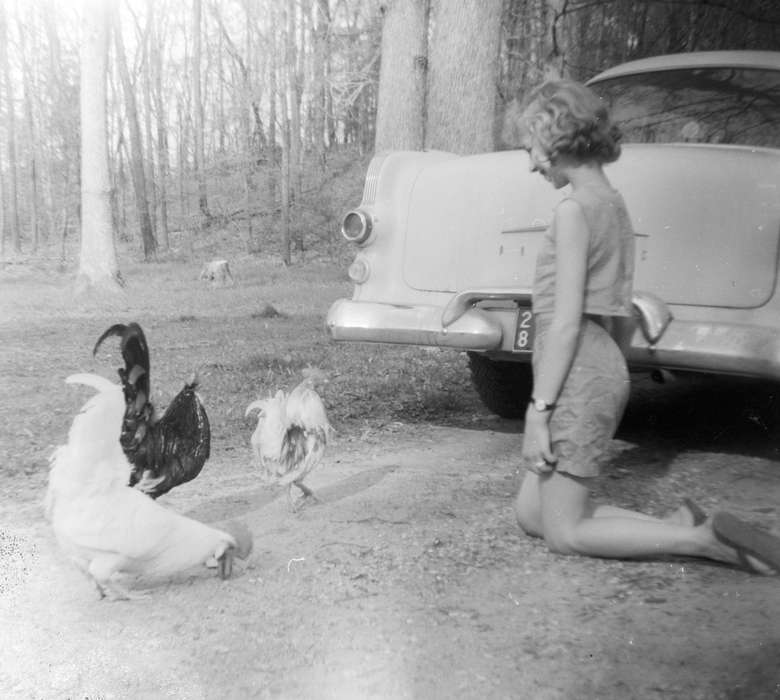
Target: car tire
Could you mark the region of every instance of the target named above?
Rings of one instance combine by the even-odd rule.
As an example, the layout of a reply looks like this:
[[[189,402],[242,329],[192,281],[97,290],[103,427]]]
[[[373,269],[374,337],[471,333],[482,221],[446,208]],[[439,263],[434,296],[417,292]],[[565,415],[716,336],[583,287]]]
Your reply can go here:
[[[493,360],[480,353],[468,352],[469,364],[472,382],[483,404],[492,412],[503,418],[514,419],[523,417],[531,394],[532,386],[532,371],[530,363]]]

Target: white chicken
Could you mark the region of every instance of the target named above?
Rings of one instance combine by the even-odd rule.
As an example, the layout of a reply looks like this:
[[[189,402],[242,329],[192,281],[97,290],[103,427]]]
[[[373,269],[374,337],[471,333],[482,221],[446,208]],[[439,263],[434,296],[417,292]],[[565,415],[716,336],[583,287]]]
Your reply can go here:
[[[215,558],[222,578],[230,577],[234,554],[246,559],[252,548],[252,537],[244,523],[232,522],[225,525],[227,531],[214,528],[171,511],[141,492],[127,485],[132,466],[124,454],[119,439],[125,408],[122,387],[93,374],[76,374],[67,378],[66,383],[87,385],[98,391],[75,418],[69,431],[67,443],[59,447],[52,456],[49,480],[44,506],[58,543],[75,564],[95,583],[101,598],[138,598],[115,580],[123,574],[137,574],[149,576],[168,576]]]
[[[251,447],[262,478],[268,483],[287,486],[288,507],[293,511],[298,509],[293,497],[293,486],[297,487],[303,494],[302,502],[309,498],[317,500],[312,490],[303,483],[304,478],[320,463],[332,431],[322,399],[315,389],[315,385],[327,382],[326,374],[317,368],[307,368],[303,370],[304,378],[289,394],[279,389],[274,396],[252,402],[246,409],[246,417],[254,410],[259,410],[257,425],[251,437]]]

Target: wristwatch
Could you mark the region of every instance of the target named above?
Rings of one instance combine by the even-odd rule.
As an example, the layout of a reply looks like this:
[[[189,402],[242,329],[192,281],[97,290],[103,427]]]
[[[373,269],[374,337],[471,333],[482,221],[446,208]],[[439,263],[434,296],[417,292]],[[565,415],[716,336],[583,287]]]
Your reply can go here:
[[[542,399],[537,399],[532,397],[530,401],[530,405],[532,405],[536,411],[541,412],[546,412],[551,411],[555,408],[556,404],[554,403],[549,403]]]

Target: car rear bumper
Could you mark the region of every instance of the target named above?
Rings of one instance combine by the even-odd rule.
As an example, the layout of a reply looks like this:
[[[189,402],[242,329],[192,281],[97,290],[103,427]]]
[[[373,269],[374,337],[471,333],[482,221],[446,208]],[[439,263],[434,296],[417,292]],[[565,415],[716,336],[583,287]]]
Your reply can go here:
[[[442,326],[442,308],[433,306],[402,306],[369,302],[357,302],[341,298],[332,305],[327,315],[326,326],[331,336],[338,341],[393,343],[460,348],[466,350],[488,351],[500,349],[503,336],[503,327],[497,319],[479,309],[471,308],[446,328]]]
[[[497,358],[528,361],[529,353],[515,353],[511,352],[513,315],[512,311],[471,307],[446,328],[442,324],[443,308],[436,306],[405,306],[340,299],[332,305],[327,316],[326,325],[331,337],[338,341],[388,343],[448,347],[469,351],[484,351]],[[737,375],[780,380],[780,330],[769,327],[745,324],[707,323],[673,319],[657,342],[651,346],[639,330],[635,333],[628,357],[631,368],[656,368],[707,373]]]
[[[651,349],[645,344],[637,342],[636,335],[629,353],[629,364],[635,367],[646,367],[743,376],[780,380],[780,330],[766,326],[673,320],[655,347]]]

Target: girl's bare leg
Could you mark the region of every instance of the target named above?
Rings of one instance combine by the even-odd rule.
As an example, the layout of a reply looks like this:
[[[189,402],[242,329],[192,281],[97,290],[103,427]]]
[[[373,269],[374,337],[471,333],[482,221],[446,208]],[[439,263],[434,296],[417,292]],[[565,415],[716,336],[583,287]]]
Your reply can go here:
[[[521,527],[527,534],[537,537],[543,537],[543,528],[541,512],[540,478],[538,474],[528,471],[524,478],[514,504],[516,516]],[[648,521],[673,523],[684,525],[692,525],[690,514],[685,508],[680,508],[664,518],[658,518],[639,512],[608,505],[593,505],[588,517],[599,518],[605,517],[612,518],[633,518]]]
[[[539,491],[541,499],[541,524],[545,539],[552,550],[561,553],[613,558],[645,558],[674,555],[703,557],[734,564],[738,563],[736,552],[716,539],[709,524],[696,527],[678,525],[652,518],[625,517],[618,511],[602,510],[603,516],[592,517],[596,510],[591,504],[587,481],[562,473],[554,472],[539,478]]]

